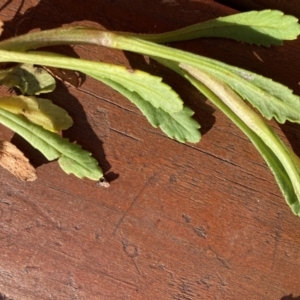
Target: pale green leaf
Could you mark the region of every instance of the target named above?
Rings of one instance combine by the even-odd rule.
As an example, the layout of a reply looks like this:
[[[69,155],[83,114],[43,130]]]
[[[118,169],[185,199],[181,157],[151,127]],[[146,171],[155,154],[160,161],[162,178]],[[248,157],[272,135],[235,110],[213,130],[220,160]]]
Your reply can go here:
[[[272,172],[275,178],[277,183],[293,213],[300,216],[300,196],[294,186],[298,187],[299,185],[298,181],[300,165],[299,159],[291,149],[288,149],[275,133],[252,111],[250,107],[245,107],[240,98],[236,95],[232,96],[232,95],[227,88],[220,93],[220,86],[225,85],[217,79],[213,78],[209,85],[212,84],[213,90],[219,89],[218,93],[221,97],[217,95],[210,89],[195,77],[200,77],[199,79],[203,79],[203,76],[201,77],[201,71],[197,70],[188,66],[181,68],[174,62],[162,59],[154,58],[159,62],[168,67],[179,74],[184,77],[212,102],[217,107],[236,125],[237,125],[250,140],[260,153],[265,160],[268,166]],[[255,133],[261,129],[256,127],[260,125],[264,128],[268,135],[274,139],[277,149],[279,143],[279,152],[280,152],[288,156],[288,164],[292,166],[288,172],[294,174],[290,177],[281,161],[276,154],[277,151],[273,151],[274,143],[263,135]],[[242,107],[242,116],[249,117],[252,124],[250,125],[255,130],[253,130],[237,115],[241,112],[234,113],[236,109],[241,110],[240,104]],[[268,144],[265,142],[269,140]]]
[[[185,105],[180,112],[170,114],[159,108],[155,108],[150,102],[144,100],[139,94],[130,91],[126,89],[127,88],[119,84],[110,80],[104,79],[100,77],[90,73],[88,75],[95,77],[113,88],[126,97],[139,108],[151,124],[151,125],[155,127],[159,126],[164,133],[169,137],[183,143],[187,141],[193,143],[199,142],[201,135],[199,131],[200,126],[191,116],[195,113]]]
[[[236,67],[234,67],[218,61],[209,59],[204,59],[205,63],[199,63],[198,68],[201,64],[201,68],[212,75],[216,76],[225,82],[243,98],[248,101],[261,112],[261,114],[269,120],[275,118],[279,123],[283,123],[287,120],[293,122],[300,123],[300,98],[296,95],[287,87],[273,80],[249,71]]]
[[[263,10],[261,11],[252,11],[235,14],[199,23],[173,31],[159,34],[129,34],[129,36],[133,36],[154,42],[162,43],[194,39],[204,37],[218,37],[229,38],[254,44],[266,46],[275,45],[281,45],[284,40],[295,40],[300,33],[300,24],[298,23],[298,19],[290,15],[284,15],[281,11],[275,10]]]
[[[24,117],[19,115],[16,115],[10,112],[0,108],[0,123],[1,123],[17,133],[30,143],[33,147],[37,149],[49,160],[59,159],[57,160],[63,170],[68,174],[73,174],[80,178],[86,177],[93,180],[99,180],[103,175],[103,173],[99,166],[97,161],[92,157],[90,153],[82,149],[80,145],[72,143],[56,134],[46,130],[40,126],[32,123]]]
[[[264,46],[279,45],[285,40],[295,40],[300,33],[300,26],[296,17],[290,15],[286,15],[279,10],[268,10],[244,12],[202,22],[176,30],[159,34],[115,33],[133,38],[138,38],[158,43],[163,43],[187,40],[205,37],[218,37],[231,38],[237,40]],[[0,49],[7,50],[24,51],[50,45],[73,44],[94,44],[114,47],[114,42],[113,33],[94,28],[90,28],[79,26],[70,27],[65,28],[61,28],[31,33],[12,38],[0,42]]]
[[[43,93],[47,93],[51,92],[55,89],[56,85],[55,79],[46,71],[42,68],[36,67],[30,64],[21,64],[16,67],[10,72],[7,75],[0,83],[1,84],[6,86],[10,88],[15,87],[19,88],[22,94],[33,95],[37,95]]]
[[[43,52],[24,53],[11,51],[0,50],[0,62],[17,62],[30,63],[67,69],[76,70],[85,73],[92,73],[103,78],[117,82],[121,85],[126,86],[127,89],[132,92],[136,92],[144,99],[150,102],[154,107],[162,109],[167,112],[172,113],[180,111],[183,107],[183,103],[179,96],[171,87],[164,83],[160,77],[154,76],[139,70],[130,70],[122,66],[114,65],[102,62],[94,62],[82,59],[72,58],[59,55],[53,53]]]
[[[15,114],[19,114],[24,116],[30,121],[43,127],[48,130],[56,132],[67,129],[73,125],[72,118],[68,115],[67,111],[60,107],[52,103],[52,101],[47,99],[34,97],[35,96],[14,96],[0,97],[0,108],[7,110]]]
[[[288,204],[294,213],[300,216],[300,184],[299,159],[290,148],[288,148],[273,130],[248,106],[244,102],[240,97],[223,82],[209,74],[188,65],[181,65],[186,78],[212,101],[216,105],[247,135],[266,161],[272,172]],[[204,84],[204,88],[200,83]]]

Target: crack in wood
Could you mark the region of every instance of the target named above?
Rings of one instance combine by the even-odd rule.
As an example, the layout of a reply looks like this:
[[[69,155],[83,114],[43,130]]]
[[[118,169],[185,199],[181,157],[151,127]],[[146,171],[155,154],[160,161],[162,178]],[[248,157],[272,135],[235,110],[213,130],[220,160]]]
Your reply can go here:
[[[139,142],[142,142],[142,140],[138,138],[128,134],[124,132],[118,130],[114,128],[110,127],[110,130],[117,133],[121,135],[129,138]]]
[[[112,235],[115,235],[122,222],[123,222],[125,218],[136,203],[140,197],[144,192],[145,190],[151,183],[156,177],[158,173],[159,172],[154,172],[150,178],[149,176],[149,178],[144,185],[137,195],[135,196],[127,210],[124,212],[122,216],[117,223],[113,231]]]

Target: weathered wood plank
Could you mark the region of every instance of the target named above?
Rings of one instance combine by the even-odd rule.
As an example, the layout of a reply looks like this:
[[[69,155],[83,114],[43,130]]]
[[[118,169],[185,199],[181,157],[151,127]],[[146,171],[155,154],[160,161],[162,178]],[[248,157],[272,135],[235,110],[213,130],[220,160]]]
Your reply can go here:
[[[136,55],[94,47],[75,47],[74,49],[58,48],[65,53],[75,53],[88,59],[104,60],[144,69],[164,77],[180,94],[195,111],[195,118],[200,122],[205,133],[201,142],[196,145],[183,145],[168,139],[158,130],[151,127],[137,109],[117,93],[89,78],[79,90],[61,85],[51,96],[52,100],[66,108],[75,120],[75,126],[64,135],[80,143],[98,159],[112,181],[110,189],[101,189],[92,182],[63,174],[56,162],[48,163],[34,150],[8,130],[1,127],[0,139],[10,139],[21,148],[37,167],[39,180],[29,183],[19,182],[5,170],[0,169],[1,186],[0,193],[0,295],[9,299],[246,299],[296,299],[300,294],[299,278],[300,274],[300,242],[299,219],[292,215],[263,160],[242,133],[182,79],[154,63],[147,65],[144,59]],[[8,2],[0,12],[0,17],[6,22],[4,37],[23,33],[36,28],[46,29],[73,22],[94,25],[116,30],[142,32],[160,32],[235,12],[211,1],[97,1],[49,1],[27,0],[18,12],[22,1],[14,0]],[[214,39],[173,44],[183,49],[206,55],[259,72],[287,84],[299,94],[299,41],[285,43],[284,47],[265,49],[225,40]],[[280,135],[286,134],[296,151],[300,154],[299,127],[288,124],[280,128],[273,123]],[[8,92],[2,88],[0,93]]]

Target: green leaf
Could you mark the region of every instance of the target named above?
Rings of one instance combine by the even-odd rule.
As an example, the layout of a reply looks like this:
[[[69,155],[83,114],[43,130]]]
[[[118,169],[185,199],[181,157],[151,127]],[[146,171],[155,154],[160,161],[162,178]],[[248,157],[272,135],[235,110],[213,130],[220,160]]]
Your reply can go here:
[[[221,79],[225,82],[244,99],[250,102],[253,106],[259,110],[261,114],[269,120],[275,118],[279,123],[283,123],[287,120],[293,122],[300,123],[300,100],[299,96],[293,94],[293,91],[281,84],[270,79],[246,70],[236,67],[234,67],[218,61],[207,59],[209,60],[204,59],[207,64],[201,64],[201,68],[212,75]]]
[[[0,108],[7,110],[15,114],[23,115],[29,120],[34,123],[41,126],[46,129],[52,131],[56,132],[67,129],[73,125],[73,122],[71,118],[68,114],[66,110],[54,104],[50,100],[36,97],[32,96],[16,96],[0,97]]]
[[[278,122],[282,123],[288,120],[294,122],[299,122],[300,118],[299,97],[292,95],[291,91],[280,84],[258,75],[239,68],[231,67],[218,61],[207,58],[164,46],[151,43],[140,38],[147,39],[148,35],[124,34],[123,35],[99,30],[93,28],[73,27],[52,30],[28,34],[5,41],[0,42],[0,48],[9,50],[14,49],[25,50],[46,45],[53,45],[69,43],[73,43],[77,44],[84,43],[96,44],[140,53],[152,56],[157,56],[168,59],[189,64],[202,69],[217,77],[221,78],[244,98],[257,108],[268,119],[274,117]],[[207,28],[215,30],[215,22],[220,23],[227,30],[232,30],[233,37],[239,35],[240,30],[244,28],[251,31],[251,34],[241,34],[244,38],[260,37],[263,33],[263,40],[267,45],[273,38],[277,41],[284,39],[293,39],[300,33],[300,26],[295,17],[284,15],[278,11],[265,10],[258,12],[249,12],[220,18],[206,22],[188,27],[181,36],[179,33],[173,34],[174,40],[180,40],[183,36],[187,39],[193,38],[201,36],[196,28]],[[154,38],[153,41],[159,41],[159,39]],[[171,110],[165,109],[165,111],[172,112]],[[159,37],[159,35],[150,35],[152,36]]]
[[[217,107],[247,136],[263,157],[274,176],[278,185],[284,196],[286,201],[291,208],[294,214],[300,216],[300,196],[293,187],[295,186],[299,188],[299,176],[300,164],[299,159],[295,153],[285,145],[267,124],[247,106],[243,103],[242,99],[232,91],[228,93],[228,87],[221,82],[216,78],[212,78],[211,76],[200,71],[190,66],[183,66],[180,68],[178,63],[163,59],[155,58],[157,61],[170,68],[185,78],[212,102]],[[287,155],[288,163],[291,167],[288,173],[285,167],[277,155],[278,151],[286,157]],[[208,82],[204,80],[209,85],[207,86],[197,79],[203,79],[208,76]],[[245,119],[250,118],[250,124],[241,118],[237,115],[244,116]],[[260,134],[262,129],[269,137],[265,138],[264,133]],[[280,149],[276,151],[272,151],[274,147]],[[274,138],[275,143],[271,142]],[[292,174],[290,178],[289,173]],[[238,109],[237,113],[234,112]],[[225,93],[223,89],[225,87]]]
[[[112,37],[113,41],[107,43],[113,44],[115,48],[127,50],[147,55],[151,57],[175,61],[179,63],[187,64],[221,79],[246,100],[256,107],[266,118],[271,119],[273,116],[278,122],[282,123],[288,120],[292,122],[300,122],[300,104],[299,97],[292,94],[291,90],[281,84],[259,75],[246,70],[228,65],[219,61],[180,50],[157,44],[148,41],[122,36],[118,36],[114,34]]]
[[[294,214],[300,216],[300,184],[299,159],[291,149],[287,147],[271,128],[248,106],[244,102],[241,98],[224,83],[217,78],[209,74],[190,66],[184,64],[180,65],[184,72],[189,73],[185,77],[191,81],[202,92],[207,95],[209,99],[223,111],[249,138],[259,151],[267,163],[273,173],[276,180],[288,204],[291,208]],[[196,82],[198,81],[205,85],[206,89],[201,86]]]
[[[54,54],[51,57],[51,53],[20,53],[9,51],[5,51],[12,59],[16,59],[16,55],[20,56],[27,61],[34,61],[38,64],[63,67],[69,69],[75,69],[111,85],[114,84],[114,88],[127,97],[139,107],[154,126],[159,126],[169,136],[182,142],[186,141],[195,142],[199,141],[200,137],[200,133],[198,132],[199,124],[191,118],[193,112],[186,107],[183,109],[182,101],[177,94],[166,84],[162,82],[160,77],[153,76],[145,72],[137,70],[132,71],[120,66],[95,62],[91,62],[80,59],[74,59]],[[5,57],[0,55],[0,61]],[[146,101],[148,103],[141,103]]]
[[[154,42],[161,43],[194,39],[204,37],[216,37],[229,38],[253,44],[266,46],[275,45],[281,45],[284,40],[295,40],[300,33],[300,26],[297,18],[289,15],[285,15],[281,12],[276,10],[264,10],[260,11],[252,11],[230,15],[231,16],[222,17],[204,22],[199,23],[173,31],[159,34],[129,34],[129,35]]]
[[[10,112],[0,108],[0,123],[1,123],[14,131],[21,136],[42,153],[49,160],[58,159],[59,166],[68,174],[73,174],[80,178],[86,177],[93,180],[98,180],[103,176],[103,172],[98,165],[97,161],[92,157],[90,153],[82,149],[80,145],[71,143],[66,139],[63,138],[56,134],[46,130],[40,126],[32,123],[22,116],[14,114]]]
[[[151,124],[151,125],[155,127],[159,126],[164,133],[169,137],[177,140],[183,143],[187,141],[193,143],[198,143],[201,137],[199,130],[200,126],[194,119],[190,118],[194,113],[192,110],[185,106],[184,106],[182,110],[176,113],[168,113],[163,110],[159,108],[155,108],[151,103],[142,98],[139,94],[130,91],[123,86],[117,83],[110,80],[104,79],[96,75],[89,73],[89,75],[97,79],[110,86],[129,99],[133,103],[137,106],[146,117]]]
[[[172,113],[182,110],[183,106],[183,102],[175,91],[168,85],[162,82],[162,78],[155,76],[153,76],[145,72],[137,70],[129,70],[124,67],[101,62],[94,62],[82,59],[71,58],[51,53],[38,52],[30,53],[25,53],[10,51],[0,50],[0,62],[14,62],[33,63],[41,65],[49,66],[68,69],[75,70],[85,73],[92,73],[103,78],[114,81],[127,88],[130,92],[136,92],[144,99],[150,102],[154,107],[162,109],[167,112]]]
[[[261,11],[253,11],[235,14],[199,23],[176,30],[159,34],[116,33],[116,34],[134,38],[138,38],[158,43],[163,43],[187,40],[205,37],[218,37],[231,38],[237,40],[264,46],[277,45],[281,45],[284,40],[295,40],[300,33],[300,26],[297,18],[289,15],[285,15],[281,12],[277,10],[263,10]],[[0,42],[0,49],[6,50],[25,51],[45,46],[68,44],[93,44],[114,47],[113,43],[111,44],[113,33],[93,28],[89,28],[81,26],[61,28],[31,33],[8,39]]]
[[[6,86],[9,88],[15,87],[19,88],[22,94],[33,95],[37,95],[43,93],[47,93],[51,92],[55,89],[56,85],[55,79],[46,71],[44,69],[36,67],[30,64],[22,64],[14,67],[0,83],[1,84]]]

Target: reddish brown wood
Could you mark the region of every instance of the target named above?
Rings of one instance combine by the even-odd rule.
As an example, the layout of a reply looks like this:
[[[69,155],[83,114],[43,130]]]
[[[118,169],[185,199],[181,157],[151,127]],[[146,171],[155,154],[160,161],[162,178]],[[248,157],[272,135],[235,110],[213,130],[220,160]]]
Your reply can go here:
[[[40,299],[213,299],[270,299],[284,300],[299,299],[300,293],[300,220],[290,212],[268,168],[251,144],[233,124],[217,111],[187,83],[177,76],[152,62],[148,65],[141,56],[95,47],[54,48],[63,53],[75,53],[88,59],[103,60],[146,70],[164,77],[196,112],[194,117],[202,124],[203,140],[197,145],[184,145],[168,139],[157,129],[152,128],[138,110],[125,99],[100,83],[89,78],[78,90],[61,85],[49,98],[67,109],[75,121],[75,126],[64,135],[81,144],[97,158],[111,181],[110,189],[101,189],[92,182],[65,175],[55,162],[47,163],[43,157],[10,131],[1,127],[0,139],[10,139],[23,150],[37,168],[39,179],[31,183],[20,182],[5,170],[0,169],[1,186],[0,193],[0,293],[3,299],[31,300]],[[5,22],[4,38],[36,28],[46,29],[73,22],[90,24],[115,30],[142,32],[160,32],[235,12],[211,1],[133,1],[116,1],[26,0],[21,7],[21,0],[12,0],[1,6],[0,16]],[[300,41],[286,42],[284,46],[267,49],[219,39],[174,43],[175,47],[216,58],[264,74],[289,86],[299,95]],[[281,136],[286,135],[296,152],[300,153],[299,127],[295,125],[278,126],[271,122]],[[1,94],[8,92],[2,88]]]

